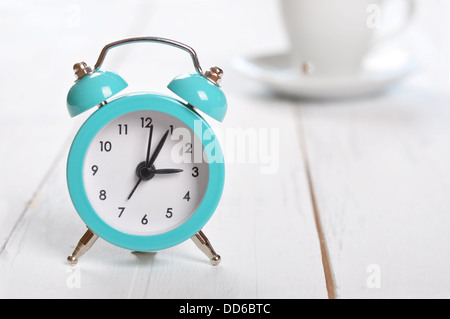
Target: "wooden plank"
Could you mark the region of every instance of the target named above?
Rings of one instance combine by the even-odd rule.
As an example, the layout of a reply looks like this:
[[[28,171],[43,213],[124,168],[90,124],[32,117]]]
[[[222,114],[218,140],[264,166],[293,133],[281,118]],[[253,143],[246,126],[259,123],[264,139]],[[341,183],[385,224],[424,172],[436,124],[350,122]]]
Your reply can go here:
[[[450,132],[448,124],[450,120],[448,82],[448,54],[444,39],[447,35],[436,33],[435,24],[431,32],[435,42],[431,41],[426,29],[420,29],[418,25],[414,36],[414,50],[419,57],[427,57],[422,69],[416,76],[382,96],[364,99],[326,103],[303,102],[297,114],[309,163],[312,185],[334,276],[337,296],[343,298],[449,298],[449,287],[448,265],[450,261],[447,251],[449,217],[448,213],[449,199],[445,190],[449,189]],[[427,14],[422,17],[424,27],[434,17],[441,27],[448,24],[448,20],[437,6],[434,10],[431,5],[425,7]]]
[[[301,111],[314,189],[329,251],[336,282],[338,296],[345,298],[362,297],[448,297],[448,257],[445,253],[450,220],[447,207],[450,203],[444,190],[448,189],[450,173],[448,163],[450,156],[448,122],[450,118],[448,107],[450,97],[435,91],[430,87],[424,88],[409,84],[387,96],[365,101],[334,103],[325,107],[314,103],[304,104]]]

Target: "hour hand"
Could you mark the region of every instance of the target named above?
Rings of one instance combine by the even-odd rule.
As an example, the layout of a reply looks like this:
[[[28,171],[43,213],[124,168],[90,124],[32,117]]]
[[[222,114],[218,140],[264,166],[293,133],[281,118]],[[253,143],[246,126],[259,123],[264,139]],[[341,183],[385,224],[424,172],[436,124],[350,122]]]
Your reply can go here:
[[[184,171],[181,169],[174,169],[168,168],[166,169],[156,169],[153,171],[151,171],[155,174],[166,174],[179,173]]]

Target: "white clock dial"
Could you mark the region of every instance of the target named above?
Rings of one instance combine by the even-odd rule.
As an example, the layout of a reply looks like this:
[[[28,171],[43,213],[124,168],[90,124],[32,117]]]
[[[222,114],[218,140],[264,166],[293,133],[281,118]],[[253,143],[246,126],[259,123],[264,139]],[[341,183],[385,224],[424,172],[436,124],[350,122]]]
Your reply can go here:
[[[128,113],[113,120],[98,132],[89,146],[84,163],[83,180],[88,198],[96,213],[110,226],[124,233],[143,236],[162,234],[177,227],[189,219],[195,212],[202,201],[208,186],[209,174],[209,166],[203,157],[203,147],[201,141],[185,123],[174,117],[165,113],[154,111],[138,111]],[[158,147],[160,141],[162,146],[152,166],[148,165]],[[174,134],[181,131],[189,133],[182,136]],[[161,143],[166,132],[168,137]],[[151,147],[148,153],[149,140],[151,140]]]

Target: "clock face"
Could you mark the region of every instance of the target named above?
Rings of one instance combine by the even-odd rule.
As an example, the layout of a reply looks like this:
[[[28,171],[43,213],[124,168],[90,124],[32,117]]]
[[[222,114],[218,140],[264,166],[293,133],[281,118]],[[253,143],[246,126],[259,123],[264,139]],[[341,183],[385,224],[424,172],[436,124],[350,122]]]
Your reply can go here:
[[[105,223],[123,233],[145,236],[165,233],[183,224],[194,214],[201,203],[208,187],[209,173],[209,166],[203,157],[203,145],[195,133],[181,120],[163,112],[146,110],[141,110],[124,114],[111,121],[94,136],[87,150],[83,166],[83,182],[88,199],[97,214]]]

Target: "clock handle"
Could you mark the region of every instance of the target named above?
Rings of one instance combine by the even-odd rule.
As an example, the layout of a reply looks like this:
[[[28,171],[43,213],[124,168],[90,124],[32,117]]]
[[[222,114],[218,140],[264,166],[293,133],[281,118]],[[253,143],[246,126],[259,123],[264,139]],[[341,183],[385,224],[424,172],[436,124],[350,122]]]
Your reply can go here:
[[[180,42],[164,38],[156,37],[134,37],[112,42],[103,47],[93,70],[84,62],[80,62],[74,65],[74,69],[77,80],[70,90],[67,97],[67,105],[70,115],[73,117],[93,107],[103,103],[110,98],[127,87],[127,83],[118,75],[112,72],[99,70],[103,63],[109,50],[115,47],[131,43],[148,42],[163,44],[171,46],[182,50],[190,54],[196,73],[181,74],[171,81],[167,87],[191,107],[192,106],[219,121],[223,121],[227,110],[227,101],[225,96],[219,86],[223,76],[223,71],[218,67],[213,67],[204,72],[200,65],[197,53],[189,46]]]
[[[107,53],[110,49],[119,46],[129,43],[138,42],[152,42],[164,44],[179,48],[189,53],[190,54],[195,68],[198,74],[204,75],[199,63],[198,57],[195,51],[189,46],[179,42],[172,40],[164,38],[156,37],[136,37],[132,38],[129,38],[117,41],[111,43],[106,45],[102,50],[98,59],[94,67],[96,70],[100,68],[103,63]]]
[[[209,258],[212,265],[216,266],[220,263],[221,259],[220,255],[217,254],[214,250],[208,239],[201,230],[198,233],[191,237],[191,238],[197,247]]]
[[[73,255],[71,255],[67,257],[68,262],[73,266],[77,264],[79,259],[80,258],[89,250],[98,238],[99,237],[95,234],[89,229],[88,229],[84,235],[83,235],[72,254]]]

